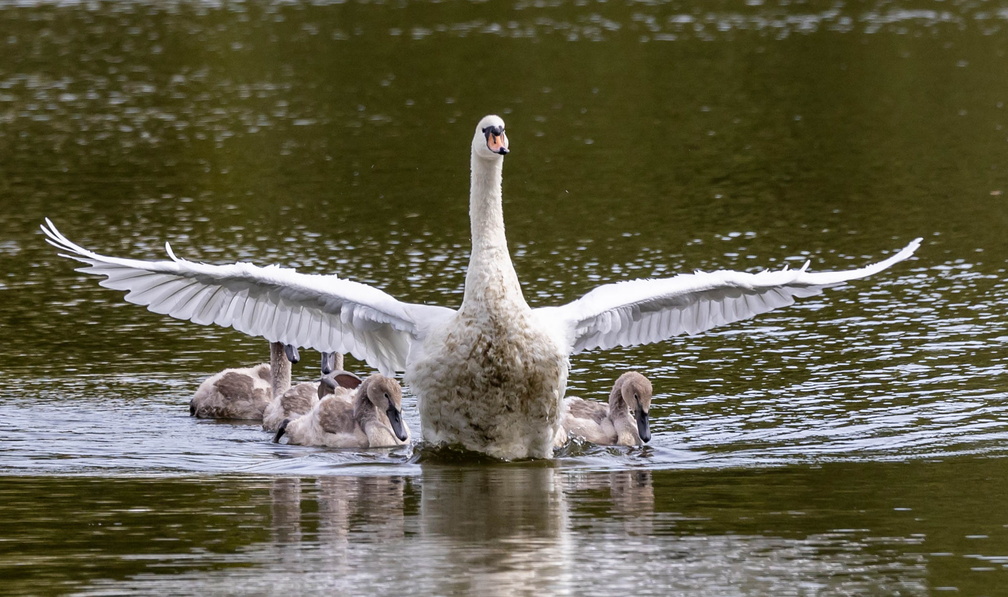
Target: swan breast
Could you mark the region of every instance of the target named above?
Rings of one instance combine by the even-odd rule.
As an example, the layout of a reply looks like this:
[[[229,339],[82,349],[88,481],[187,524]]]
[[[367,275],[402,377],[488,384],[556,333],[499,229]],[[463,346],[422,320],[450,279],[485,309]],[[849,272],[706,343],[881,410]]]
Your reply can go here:
[[[428,337],[424,347],[424,358],[408,371],[407,382],[418,398],[424,441],[435,444],[460,444],[467,449],[486,453],[504,459],[550,456],[567,375],[567,356],[547,334],[532,324],[531,312],[515,310],[509,313],[460,313],[453,322],[438,333]]]

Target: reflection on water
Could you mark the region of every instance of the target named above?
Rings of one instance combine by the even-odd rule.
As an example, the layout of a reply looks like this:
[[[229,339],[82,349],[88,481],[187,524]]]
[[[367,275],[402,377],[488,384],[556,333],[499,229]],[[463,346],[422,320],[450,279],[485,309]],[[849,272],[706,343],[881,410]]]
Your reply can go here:
[[[957,587],[967,595],[1003,577],[1005,561],[979,555],[1008,545],[1001,514],[1005,505],[1004,481],[985,478],[992,467],[983,461],[961,460],[948,463],[890,464],[691,473],[670,471],[571,472],[548,466],[448,467],[431,464],[415,476],[219,477],[210,479],[12,478],[0,490],[0,529],[18,545],[4,545],[0,565],[12,594],[30,594],[43,585],[81,594],[154,593],[248,594],[274,590],[425,594],[483,593],[509,595],[664,594],[926,594],[936,589]],[[970,485],[976,492],[962,492],[944,483],[929,494],[918,490],[939,479]],[[884,491],[872,477],[888,480]],[[40,502],[33,495],[52,494]]]
[[[431,589],[429,594],[479,594],[500,595],[531,594],[544,589],[548,592],[567,585],[573,572],[567,528],[566,503],[557,469],[550,467],[526,468],[511,467],[469,469],[424,467],[421,504],[422,532],[430,547],[430,557],[440,565],[453,567]]]

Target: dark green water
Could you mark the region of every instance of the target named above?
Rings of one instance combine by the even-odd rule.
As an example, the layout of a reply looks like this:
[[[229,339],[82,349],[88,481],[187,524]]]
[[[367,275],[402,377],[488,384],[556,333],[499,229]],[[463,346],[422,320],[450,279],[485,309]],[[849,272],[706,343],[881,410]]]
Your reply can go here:
[[[279,593],[401,594],[996,595],[1008,584],[1008,506],[1004,484],[1008,454],[1008,242],[1008,8],[989,2],[622,2],[0,3],[0,364],[0,594],[268,594]],[[272,445],[257,427],[191,420],[186,406],[199,381],[216,370],[265,360],[265,341],[149,314],[82,275],[44,243],[37,227],[47,215],[72,239],[103,253],[157,259],[166,240],[184,258],[213,262],[279,263],[371,283],[405,300],[458,306],[468,255],[468,144],[474,124],[487,112],[505,117],[512,150],[505,164],[505,213],[513,256],[530,304],[571,301],[601,282],[711,268],[754,270],[812,262],[813,270],[860,266],[924,236],[917,257],[877,276],[750,321],[654,346],[575,356],[569,393],[601,398],[625,368],[642,370],[654,383],[653,440],[645,449],[573,448],[549,463],[442,462],[414,446],[392,451],[334,451]],[[416,429],[415,401],[407,395],[407,420]]]
[[[1008,507],[1004,475],[988,477],[998,466],[976,461],[924,462],[911,461],[708,471],[658,470],[569,471],[563,467],[506,467],[431,466],[402,475],[278,476],[232,476],[134,479],[67,477],[56,487],[50,477],[11,477],[4,483],[4,536],[18,538],[18,547],[4,550],[2,568],[8,589],[74,590],[86,594],[190,594],[346,591],[355,594],[679,594],[924,594],[957,588],[962,594],[983,594],[1003,578],[1005,527],[993,531],[990,520]]]

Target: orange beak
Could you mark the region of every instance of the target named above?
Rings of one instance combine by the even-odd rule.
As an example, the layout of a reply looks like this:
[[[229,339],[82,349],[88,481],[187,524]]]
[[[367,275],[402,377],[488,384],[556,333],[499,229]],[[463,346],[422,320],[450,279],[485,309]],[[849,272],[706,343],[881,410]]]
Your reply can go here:
[[[487,134],[487,146],[492,152],[502,155],[509,153],[507,138],[502,129],[499,135],[490,130]]]

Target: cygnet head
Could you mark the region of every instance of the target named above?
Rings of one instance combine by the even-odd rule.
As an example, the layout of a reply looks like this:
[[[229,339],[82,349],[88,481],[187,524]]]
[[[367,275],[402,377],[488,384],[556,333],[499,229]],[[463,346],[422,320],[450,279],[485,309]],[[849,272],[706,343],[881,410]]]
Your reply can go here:
[[[642,442],[648,442],[651,437],[649,425],[649,411],[653,390],[651,382],[642,374],[635,372],[627,372],[620,376],[617,380],[610,398],[610,411],[614,416],[621,408],[635,421],[638,434]]]
[[[373,404],[379,412],[383,412],[387,418],[394,434],[401,441],[406,441],[408,434],[402,420],[402,393],[400,385],[395,379],[378,374],[374,374],[365,379],[358,391],[364,393],[364,398]]]
[[[500,159],[509,152],[509,147],[503,119],[495,115],[489,115],[482,118],[476,128],[473,143],[473,155],[486,159]]]

